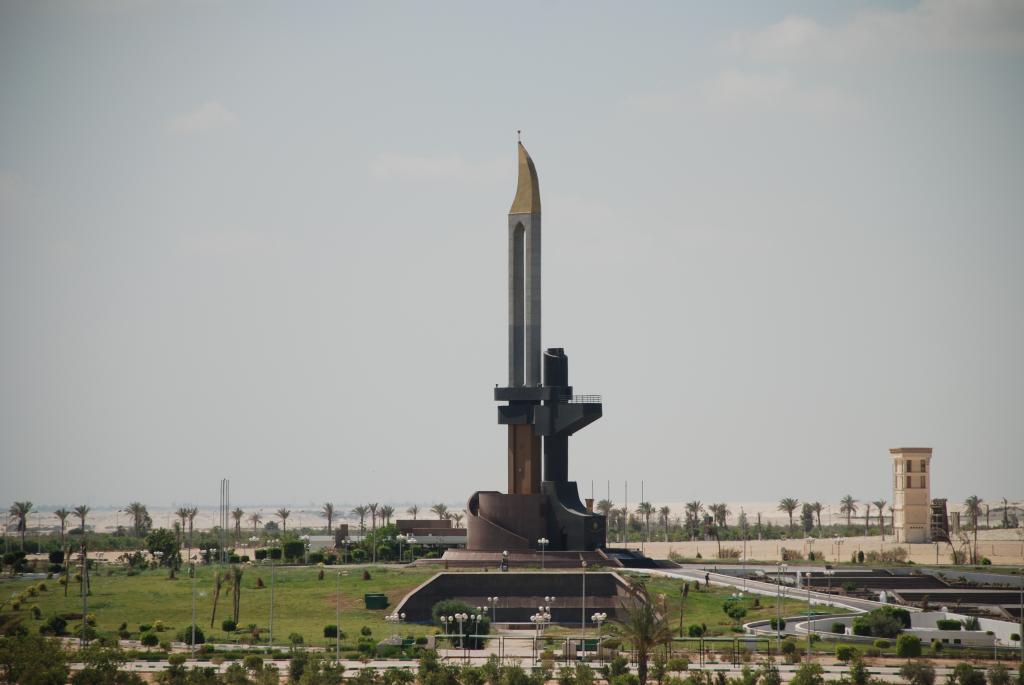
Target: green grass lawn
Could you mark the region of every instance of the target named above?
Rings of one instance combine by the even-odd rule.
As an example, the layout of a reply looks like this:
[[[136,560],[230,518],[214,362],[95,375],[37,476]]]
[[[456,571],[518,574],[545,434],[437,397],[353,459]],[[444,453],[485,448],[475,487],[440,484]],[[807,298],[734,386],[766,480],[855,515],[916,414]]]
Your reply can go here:
[[[183,570],[175,581],[169,580],[166,569],[128,576],[123,568],[112,569],[112,576],[102,567],[91,574],[91,594],[88,599],[88,611],[96,616],[98,635],[116,636],[120,623],[125,622],[134,639],[139,637],[139,624],[163,621],[167,629],[159,635],[161,640],[171,639],[191,624],[192,600],[192,581]],[[363,580],[362,569],[351,569],[341,580],[341,624],[348,643],[354,642],[362,626],[369,626],[376,641],[394,633],[424,635],[435,631],[430,626],[406,625],[398,627],[383,620],[409,591],[434,574],[434,570],[370,567],[371,580]],[[300,633],[307,645],[334,645],[333,639],[323,638],[323,626],[336,623],[336,573],[326,568],[324,581],[317,580],[318,567],[280,567],[276,569],[274,628],[274,644],[286,644],[290,633]],[[214,628],[210,628],[215,568],[199,566],[195,583],[197,624],[206,632],[207,641],[234,642],[248,635],[246,627],[253,623],[259,627],[265,644],[269,619],[271,570],[269,566],[245,567],[240,603],[239,627],[244,631],[230,635],[221,630],[221,621],[231,615],[230,589],[225,585],[221,591]],[[78,584],[73,582],[66,598],[62,587],[55,578],[45,581],[47,590],[28,600],[18,611],[30,631],[36,632],[48,617],[60,613],[81,612],[82,602]],[[362,595],[368,592],[384,592],[390,601],[387,610],[365,610]],[[0,597],[7,598],[13,593],[19,593],[39,581],[12,580],[0,582]],[[32,606],[41,608],[42,619],[32,619]],[[0,624],[12,616],[9,603],[0,619]],[[256,588],[260,577],[266,587]],[[69,629],[79,622],[70,620]]]
[[[706,624],[708,636],[721,636],[734,635],[734,628],[751,621],[771,619],[776,616],[777,599],[773,596],[746,595],[742,602],[748,613],[739,621],[734,621],[723,610],[724,601],[737,590],[715,586],[708,588],[701,585],[699,590],[694,590],[695,582],[690,580],[690,590],[682,605],[684,632],[690,624]],[[660,593],[665,595],[668,612],[668,622],[674,631],[678,630],[680,618],[680,590],[684,580],[659,577],[649,577],[646,584],[651,596],[657,598]],[[782,605],[783,616],[793,616],[807,613],[807,603],[792,599],[784,599]],[[849,613],[844,610],[832,607],[828,611],[834,613]],[[826,607],[817,607],[816,610],[825,611]],[[754,606],[755,599],[760,606]]]

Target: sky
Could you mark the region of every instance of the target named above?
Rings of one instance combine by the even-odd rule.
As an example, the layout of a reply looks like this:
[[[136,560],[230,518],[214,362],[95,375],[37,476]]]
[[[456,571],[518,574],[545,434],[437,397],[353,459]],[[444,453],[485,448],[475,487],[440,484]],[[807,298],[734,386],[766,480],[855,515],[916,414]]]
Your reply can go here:
[[[257,503],[463,501],[475,490],[505,490],[506,446],[491,390],[506,381],[506,215],[516,188],[516,130],[537,164],[543,205],[543,346],[566,348],[576,392],[604,395],[604,417],[570,440],[570,477],[619,502],[624,484],[653,501],[891,499],[890,447],[933,446],[933,496],[1024,499],[1024,2],[1008,1],[664,3],[165,2],[84,0],[0,3],[0,502],[28,499],[39,505],[216,503],[220,478],[230,478],[233,501]]]

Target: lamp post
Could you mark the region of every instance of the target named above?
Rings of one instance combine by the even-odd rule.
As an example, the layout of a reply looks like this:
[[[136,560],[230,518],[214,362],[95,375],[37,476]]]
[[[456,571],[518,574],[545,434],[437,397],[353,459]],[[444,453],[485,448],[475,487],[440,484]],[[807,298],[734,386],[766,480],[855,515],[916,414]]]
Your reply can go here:
[[[196,557],[194,554],[191,558],[191,563],[190,570],[192,578],[192,614],[191,637],[191,658],[195,659],[196,627],[196,580],[195,563]]]
[[[349,563],[349,550],[352,540],[348,537],[343,538],[343,545],[345,550],[344,563]]]
[[[268,638],[269,644],[272,648],[273,642],[273,628],[274,610],[275,596],[276,574],[276,566],[274,556],[272,552],[279,540],[275,539],[270,541],[271,548],[268,554],[271,560],[271,590],[270,601]]]
[[[786,564],[779,562],[777,565],[778,596],[777,601],[777,640],[781,645],[782,613],[782,587],[783,579],[782,574],[786,571],[788,567]]]
[[[545,547],[551,542],[545,537],[540,537],[537,541],[541,548],[541,571],[544,571],[545,565]]]
[[[844,543],[845,539],[841,536],[836,535],[834,539],[836,544],[836,563],[839,563],[841,556],[841,545]]]
[[[300,537],[304,544],[304,564],[308,566],[309,552],[309,548],[310,536],[307,534]]]
[[[603,621],[607,619],[607,613],[603,612],[596,612],[591,616],[592,621],[597,624],[597,638],[598,652],[600,647],[601,641],[601,625]],[[585,650],[585,641],[583,645]]]
[[[399,544],[399,553],[398,562],[402,564],[403,558],[403,543],[405,542],[406,536],[405,534],[399,533],[396,537]]]
[[[813,620],[811,610],[811,577],[809,571],[806,578],[807,592],[807,607],[808,621],[806,625],[807,633],[807,657],[809,662],[811,656],[812,637],[813,629]]]
[[[581,599],[582,597],[581,614],[581,637],[585,637],[586,609],[586,574],[587,564],[586,560],[581,561],[582,572],[581,576],[582,584],[582,592]]]
[[[410,552],[410,563],[413,563],[415,560],[415,550],[414,546],[417,542],[414,536],[408,535],[406,539],[409,546]]]
[[[488,605],[492,611],[492,623],[496,624],[496,608],[499,598],[498,596],[489,596],[486,598]]]

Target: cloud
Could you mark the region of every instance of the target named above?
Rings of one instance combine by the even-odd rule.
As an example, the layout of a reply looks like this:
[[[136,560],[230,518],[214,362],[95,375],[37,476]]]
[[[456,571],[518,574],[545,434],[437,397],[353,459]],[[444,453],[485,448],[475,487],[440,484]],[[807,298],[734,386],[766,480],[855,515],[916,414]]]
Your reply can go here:
[[[823,87],[801,86],[787,73],[753,73],[731,69],[723,72],[703,86],[701,90],[702,99],[706,106],[719,111],[743,111],[748,110],[773,111],[821,115],[835,115],[852,114],[860,111],[860,103],[855,97],[838,88],[830,86]]]
[[[423,156],[395,153],[383,153],[375,156],[370,163],[370,176],[375,179],[396,180],[434,181],[441,180],[470,183],[501,178],[503,173],[507,171],[508,159],[498,158],[477,162],[471,162],[456,154]]]
[[[630,95],[624,102],[625,107],[642,114],[661,114],[676,113],[699,108],[717,113],[724,112],[750,112],[754,113],[777,112],[796,114],[831,116],[857,114],[863,109],[860,101],[851,94],[835,86],[818,87],[799,84],[789,73],[762,73],[728,69],[688,90],[674,90]]]
[[[728,47],[756,59],[773,60],[858,60],[901,53],[972,52],[997,52],[1018,53],[1024,50],[1024,4],[1018,0],[923,0],[917,6],[904,10],[871,9],[858,12],[846,23],[835,26],[825,26],[807,17],[795,15],[759,30],[737,32],[729,38]]]
[[[191,134],[202,133],[233,125],[238,121],[237,117],[222,104],[214,101],[210,101],[201,105],[193,110],[169,120],[169,127],[176,132],[184,134]]]

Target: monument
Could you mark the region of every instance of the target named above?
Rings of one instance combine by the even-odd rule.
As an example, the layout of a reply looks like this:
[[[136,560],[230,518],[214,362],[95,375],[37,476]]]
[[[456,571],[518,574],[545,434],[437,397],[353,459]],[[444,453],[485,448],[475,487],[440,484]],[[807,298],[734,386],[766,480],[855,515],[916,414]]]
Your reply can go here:
[[[480,490],[470,497],[467,508],[467,552],[591,551],[605,548],[606,518],[581,502],[576,483],[569,480],[568,457],[569,437],[601,417],[602,405],[600,396],[574,395],[568,374],[568,358],[562,347],[541,351],[541,205],[537,172],[532,160],[520,141],[518,145],[518,184],[508,217],[508,385],[494,388],[494,400],[505,403],[498,407],[498,423],[507,427],[507,493]]]

